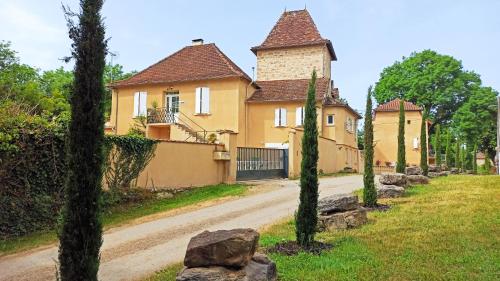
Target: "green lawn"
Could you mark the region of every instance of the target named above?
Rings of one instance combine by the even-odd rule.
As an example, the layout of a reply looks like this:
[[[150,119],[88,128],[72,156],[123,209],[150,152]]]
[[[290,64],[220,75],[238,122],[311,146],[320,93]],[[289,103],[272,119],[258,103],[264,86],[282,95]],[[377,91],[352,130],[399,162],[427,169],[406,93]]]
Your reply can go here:
[[[196,188],[176,194],[173,198],[159,199],[153,199],[140,203],[117,206],[105,212],[102,219],[105,230],[106,229],[124,224],[132,220],[157,213],[163,212],[182,207],[215,199],[233,196],[242,196],[247,190],[248,186],[239,184],[232,185],[224,184]],[[22,237],[6,240],[0,240],[0,256],[17,252],[44,245],[51,244],[57,241],[57,237],[55,231],[48,231],[36,233]]]
[[[392,209],[386,212],[369,212],[369,224],[358,229],[318,234],[317,240],[332,242],[335,248],[318,256],[303,253],[290,257],[274,254],[269,255],[277,264],[279,280],[423,280],[500,280],[500,176],[451,176],[432,180],[430,185],[411,188],[403,198],[381,201],[392,205]],[[294,239],[294,226],[291,220],[289,222],[275,225],[262,234],[260,242],[263,248],[285,240]],[[151,281],[168,280],[175,280],[175,274],[182,266],[178,264],[159,272],[147,280]]]

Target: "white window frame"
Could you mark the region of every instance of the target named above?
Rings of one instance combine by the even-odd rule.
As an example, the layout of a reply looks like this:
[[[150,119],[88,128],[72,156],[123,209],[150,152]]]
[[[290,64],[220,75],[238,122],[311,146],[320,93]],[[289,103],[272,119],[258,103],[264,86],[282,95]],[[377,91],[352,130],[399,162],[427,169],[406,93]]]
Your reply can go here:
[[[326,125],[329,126],[335,126],[335,115],[333,114],[328,114],[326,118]],[[330,124],[329,119],[330,115],[332,117],[332,121]]]
[[[276,108],[275,111],[275,127],[286,127],[287,125],[287,110],[284,108]]]
[[[305,108],[303,107],[297,107],[296,110],[296,126],[301,127],[299,126],[303,126],[304,122],[305,112]]]
[[[195,93],[195,114],[210,114],[210,88],[208,87],[197,87]]]
[[[133,112],[133,118],[135,118],[141,116],[146,116],[147,112],[147,92],[143,91],[144,92],[135,92],[134,95],[134,102],[133,107],[134,105]]]

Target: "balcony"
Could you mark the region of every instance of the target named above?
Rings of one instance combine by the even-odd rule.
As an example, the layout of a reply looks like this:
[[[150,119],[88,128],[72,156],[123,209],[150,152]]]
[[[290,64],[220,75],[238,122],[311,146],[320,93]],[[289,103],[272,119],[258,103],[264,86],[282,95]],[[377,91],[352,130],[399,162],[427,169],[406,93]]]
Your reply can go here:
[[[147,109],[147,124],[175,124],[177,121],[177,113],[172,112],[169,108],[165,107],[161,107],[157,108],[151,108]]]

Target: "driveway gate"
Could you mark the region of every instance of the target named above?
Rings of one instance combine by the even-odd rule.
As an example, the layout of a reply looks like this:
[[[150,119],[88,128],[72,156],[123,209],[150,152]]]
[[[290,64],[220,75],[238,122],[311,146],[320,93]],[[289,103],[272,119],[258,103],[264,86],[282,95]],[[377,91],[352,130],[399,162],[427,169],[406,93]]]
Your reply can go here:
[[[283,178],[288,177],[288,149],[264,148],[237,147],[237,180],[249,180],[271,178]]]

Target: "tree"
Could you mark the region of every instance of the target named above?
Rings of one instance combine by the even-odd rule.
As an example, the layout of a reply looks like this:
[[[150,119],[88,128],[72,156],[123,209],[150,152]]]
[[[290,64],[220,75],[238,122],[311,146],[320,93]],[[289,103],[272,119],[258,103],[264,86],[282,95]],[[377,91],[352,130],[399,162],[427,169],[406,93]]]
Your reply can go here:
[[[463,167],[461,165],[461,148],[460,141],[457,137],[456,142],[455,159],[455,168],[461,169],[459,168]]]
[[[465,101],[468,93],[475,87],[481,83],[479,76],[473,72],[469,72],[464,70],[461,62],[450,56],[439,54],[431,50],[425,50],[421,52],[415,52],[406,58],[404,56],[401,62],[397,61],[392,65],[383,70],[377,83],[375,89],[375,97],[378,103],[382,103],[387,102],[396,98],[402,98],[422,106],[429,110],[429,117],[435,122],[432,124],[448,124],[456,111]]]
[[[428,175],[427,148],[428,150],[427,141],[427,127],[426,123],[427,123],[428,110],[429,109],[425,108],[424,109],[421,126],[421,133],[420,137],[421,141],[421,154],[420,165],[423,171],[423,173],[426,177]]]
[[[400,100],[399,115],[398,141],[398,148],[397,161],[396,172],[399,173],[405,173],[406,162],[405,155],[406,154],[405,149],[405,117],[404,100]]]
[[[490,174],[491,166],[491,159],[490,161],[489,157],[487,153],[485,153],[485,162],[484,167],[486,174]]]
[[[359,150],[364,150],[364,130],[362,129],[358,129],[357,134],[357,145]]]
[[[364,130],[365,134],[364,138],[365,142],[364,144],[365,152],[364,173],[363,178],[364,184],[363,195],[363,199],[365,206],[370,207],[377,207],[377,192],[375,186],[374,180],[373,161],[373,155],[374,151],[373,144],[373,135],[372,112],[372,101],[371,97],[372,93],[372,87],[370,86],[368,90],[365,115]]]
[[[100,12],[103,4],[103,0],[80,0],[80,14],[75,14],[65,8],[69,31],[69,36],[72,41],[72,56],[75,60],[73,90],[71,97],[71,119],[68,137],[67,159],[66,200],[63,216],[63,225],[59,237],[60,241],[59,252],[60,274],[61,280],[97,280],[100,258],[99,252],[102,241],[102,226],[100,220],[99,202],[101,193],[102,169],[104,161],[103,144],[103,127],[104,123],[103,112],[103,103],[104,89],[103,76],[107,44],[105,37],[105,30]],[[74,24],[73,17],[77,17],[79,24]]]
[[[435,147],[436,163],[439,167],[442,163],[441,154],[441,139],[440,126],[438,123],[435,128]]]
[[[478,146],[479,145],[475,144],[473,150],[472,165],[473,173],[476,174],[477,174],[477,158]]]
[[[452,167],[452,156],[451,139],[451,134],[449,130],[447,131],[446,142],[445,156],[446,158],[446,165],[448,168]]]
[[[318,153],[318,135],[316,105],[316,71],[314,70],[310,81],[305,108],[304,127],[304,134],[302,140],[302,155],[300,185],[300,201],[295,220],[296,222],[296,239],[298,244],[306,249],[311,246],[314,240],[317,224],[318,184],[318,173],[317,169]]]

